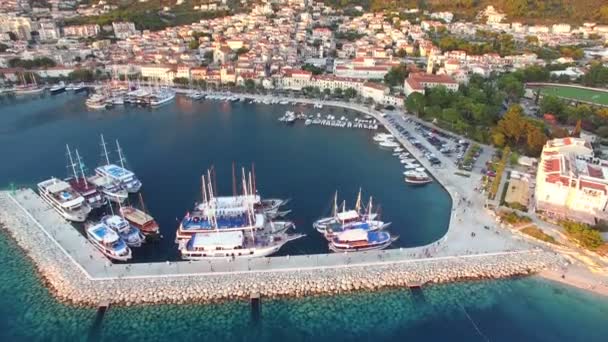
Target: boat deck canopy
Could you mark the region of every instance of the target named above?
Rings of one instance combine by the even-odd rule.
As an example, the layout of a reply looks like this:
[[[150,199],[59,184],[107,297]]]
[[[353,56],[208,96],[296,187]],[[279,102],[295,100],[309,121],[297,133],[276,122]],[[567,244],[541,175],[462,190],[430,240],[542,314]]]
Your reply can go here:
[[[357,211],[353,210],[348,210],[350,211],[341,212],[337,213],[337,218],[341,221],[347,221],[355,219],[359,217],[359,215]]]
[[[195,248],[203,248],[207,249],[215,247],[220,247],[226,249],[232,249],[243,245],[243,235],[242,231],[236,231],[232,232],[221,232],[199,233],[195,234],[193,238],[191,246]]]
[[[127,219],[130,220],[136,224],[144,226],[143,225],[151,221],[153,221],[153,217],[142,211],[134,208],[127,207],[123,207],[122,212]]]
[[[338,235],[338,239],[341,241],[347,242],[354,241],[363,241],[368,239],[368,233],[366,230],[360,229],[351,229],[343,232]]]
[[[46,185],[46,189],[50,192],[53,193],[57,193],[65,191],[70,189],[70,185],[67,182],[59,180],[56,179],[52,184],[50,184]]]
[[[103,224],[98,224],[88,228],[87,230],[97,241],[101,242],[110,243],[118,240],[119,238],[118,234]]]
[[[115,179],[127,179],[134,176],[132,172],[121,167],[113,164],[108,164],[110,165],[104,165],[99,167],[98,169],[104,173]]]

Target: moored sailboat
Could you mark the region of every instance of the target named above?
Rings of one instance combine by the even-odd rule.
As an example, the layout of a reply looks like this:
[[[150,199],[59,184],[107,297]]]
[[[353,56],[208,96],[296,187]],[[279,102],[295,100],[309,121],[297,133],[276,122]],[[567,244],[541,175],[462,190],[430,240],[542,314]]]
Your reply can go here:
[[[313,223],[313,227],[322,234],[326,234],[326,229],[331,225],[338,224],[342,226],[351,226],[357,223],[360,223],[368,221],[374,221],[378,215],[369,209],[371,209],[370,205],[366,211],[362,211],[361,198],[361,190],[360,188],[357,198],[355,208],[354,210],[346,210],[345,201],[342,205],[342,211],[338,211],[338,192],[335,193],[333,204],[332,214],[331,216],[322,218],[317,220]]]
[[[107,203],[107,199],[100,193],[95,185],[87,180],[84,169],[84,165],[80,157],[78,150],[75,151],[76,155],[76,160],[79,164],[77,169],[76,164],[72,158],[72,154],[68,145],[66,145],[67,155],[69,163],[68,168],[71,168],[73,176],[66,179],[66,180],[74,190],[84,197],[87,203],[93,210],[101,207]],[[77,173],[79,169],[80,174]]]
[[[109,157],[103,135],[101,135],[101,143],[104,153],[106,164],[100,166],[95,169],[96,174],[100,176],[106,177],[120,184],[123,189],[130,193],[135,193],[139,191],[142,185],[142,184],[132,171],[126,169],[124,163],[125,159],[117,139],[116,143],[120,166],[110,163]]]
[[[151,238],[156,238],[160,237],[160,230],[158,224],[153,217],[146,212],[142,196],[140,192],[139,196],[141,209],[139,209],[134,206],[121,206],[119,210],[124,219],[128,221],[131,225],[139,229],[146,237]]]

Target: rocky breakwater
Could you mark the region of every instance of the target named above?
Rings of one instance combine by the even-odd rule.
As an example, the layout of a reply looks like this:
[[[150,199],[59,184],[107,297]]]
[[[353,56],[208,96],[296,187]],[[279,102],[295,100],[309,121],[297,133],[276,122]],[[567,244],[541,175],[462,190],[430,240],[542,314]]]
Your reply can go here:
[[[363,265],[352,264],[331,268],[303,268],[296,270],[253,270],[246,272],[216,274],[212,272],[185,276],[167,274],[162,277],[122,277],[110,280],[94,280],[80,268],[21,210],[17,210],[5,193],[0,193],[0,222],[35,265],[41,277],[54,295],[62,301],[76,305],[94,306],[103,301],[123,305],[172,303],[176,304],[199,303],[210,303],[229,300],[248,299],[253,292],[267,298],[297,297],[340,294],[355,291],[372,291],[387,288],[405,287],[409,284],[443,283],[476,279],[491,279],[533,274],[560,262],[559,257],[552,253],[540,250],[457,257],[446,257],[434,259],[406,259],[407,253],[404,249],[404,259],[396,262],[381,262]]]

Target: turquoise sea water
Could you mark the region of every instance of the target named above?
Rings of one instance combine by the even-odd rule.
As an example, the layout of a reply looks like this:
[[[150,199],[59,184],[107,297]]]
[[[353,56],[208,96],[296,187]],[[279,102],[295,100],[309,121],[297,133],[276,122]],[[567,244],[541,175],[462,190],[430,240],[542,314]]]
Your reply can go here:
[[[0,183],[33,184],[50,175],[65,176],[64,144],[69,143],[80,149],[90,167],[98,161],[97,135],[102,132],[109,138],[119,138],[133,168],[143,181],[147,205],[161,223],[164,235],[170,236],[175,228],[175,216],[181,216],[197,198],[199,172],[213,163],[217,166],[221,192],[230,192],[230,162],[255,163],[259,187],[266,196],[292,197],[293,220],[311,236],[283,253],[323,252],[325,247],[309,226],[310,221],[329,208],[330,197],[336,186],[352,202],[360,184],[382,204],[383,217],[394,222],[392,229],[401,235],[400,243],[405,246],[425,244],[439,238],[445,231],[449,210],[449,197],[436,185],[413,190],[403,185],[398,162],[369,142],[369,132],[324,128],[282,127],[275,120],[286,108],[257,105],[204,102],[193,105],[186,99],[178,99],[176,103],[155,111],[128,108],[101,112],[87,112],[80,97],[64,94],[32,100],[4,99],[0,107],[0,153],[8,162],[0,167]],[[533,278],[425,287],[423,291],[395,290],[339,296],[284,300],[263,300],[261,320],[252,322],[248,302],[238,302],[204,306],[177,306],[111,307],[97,331],[90,333],[96,314],[95,310],[70,308],[55,301],[34,274],[33,267],[6,236],[0,235],[0,341],[56,340],[155,341],[429,341],[608,341],[608,299]],[[172,242],[165,242],[138,252],[140,260],[174,258]]]

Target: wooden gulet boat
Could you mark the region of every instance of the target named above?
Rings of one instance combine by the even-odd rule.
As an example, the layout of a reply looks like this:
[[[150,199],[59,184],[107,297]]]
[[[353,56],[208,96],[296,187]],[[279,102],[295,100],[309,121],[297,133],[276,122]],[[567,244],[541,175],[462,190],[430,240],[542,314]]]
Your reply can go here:
[[[141,209],[139,209],[134,206],[128,206],[120,207],[120,214],[133,226],[137,228],[145,235],[147,239],[157,239],[161,238],[159,226],[153,217],[147,213],[144,203],[143,198],[141,194],[139,194],[140,205]]]

